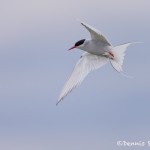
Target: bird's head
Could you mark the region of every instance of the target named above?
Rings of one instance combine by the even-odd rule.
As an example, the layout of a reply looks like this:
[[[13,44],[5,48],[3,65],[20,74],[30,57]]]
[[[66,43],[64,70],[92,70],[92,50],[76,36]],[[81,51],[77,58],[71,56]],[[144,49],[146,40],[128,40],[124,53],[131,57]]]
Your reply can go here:
[[[83,39],[81,40],[80,40],[74,44],[75,45],[68,50],[71,50],[75,48],[82,49],[84,47],[85,43],[85,41],[87,40]]]

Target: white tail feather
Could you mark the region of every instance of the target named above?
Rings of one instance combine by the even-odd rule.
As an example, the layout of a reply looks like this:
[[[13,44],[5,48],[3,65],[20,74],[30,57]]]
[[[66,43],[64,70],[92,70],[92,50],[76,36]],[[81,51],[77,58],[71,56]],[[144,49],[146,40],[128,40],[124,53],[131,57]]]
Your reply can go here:
[[[124,59],[125,53],[126,50],[128,46],[134,43],[136,42],[133,42],[133,43],[129,43],[117,46],[113,48],[112,52],[114,56],[114,59],[110,59],[111,64],[116,71],[120,73],[121,72],[123,71],[122,67]]]

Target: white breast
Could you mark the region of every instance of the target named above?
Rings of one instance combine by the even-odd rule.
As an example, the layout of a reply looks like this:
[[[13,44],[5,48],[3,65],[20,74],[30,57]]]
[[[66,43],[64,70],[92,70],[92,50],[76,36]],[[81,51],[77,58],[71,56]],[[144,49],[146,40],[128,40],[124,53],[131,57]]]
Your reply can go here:
[[[92,40],[88,40],[84,43],[86,44],[82,47],[82,51],[83,50],[92,54],[97,55],[102,55],[106,52],[110,51],[112,48],[112,46],[110,46],[100,41]]]

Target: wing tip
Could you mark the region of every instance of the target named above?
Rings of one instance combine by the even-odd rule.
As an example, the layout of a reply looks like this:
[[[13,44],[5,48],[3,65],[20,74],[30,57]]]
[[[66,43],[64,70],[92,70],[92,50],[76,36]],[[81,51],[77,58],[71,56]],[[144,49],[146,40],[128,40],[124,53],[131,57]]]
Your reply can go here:
[[[59,98],[57,102],[56,101],[56,106],[58,106],[58,105],[63,99],[64,98]]]
[[[80,23],[81,23],[81,25],[85,26],[85,24],[82,20],[81,22],[81,19],[77,18],[76,20]]]
[[[58,104],[63,100],[61,99],[56,102],[56,106],[58,106]]]
[[[61,101],[57,101],[56,104],[57,107],[58,105],[60,102]]]

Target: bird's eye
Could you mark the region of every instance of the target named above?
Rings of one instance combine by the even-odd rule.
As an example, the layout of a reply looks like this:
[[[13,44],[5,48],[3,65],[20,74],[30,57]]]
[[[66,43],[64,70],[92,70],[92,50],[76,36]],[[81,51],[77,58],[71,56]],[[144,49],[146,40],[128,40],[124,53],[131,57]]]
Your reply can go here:
[[[85,40],[86,39],[83,39],[75,43],[75,46],[79,46],[83,44]]]

